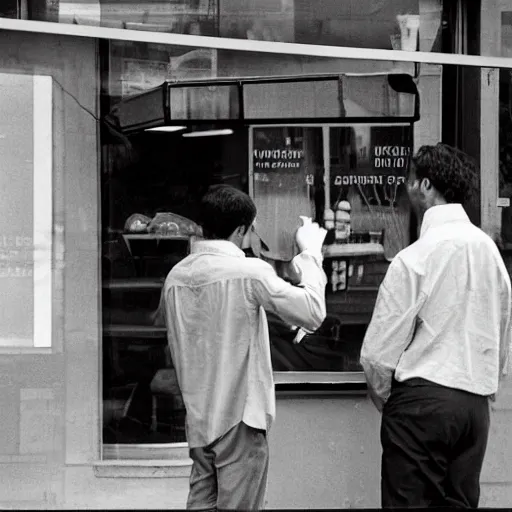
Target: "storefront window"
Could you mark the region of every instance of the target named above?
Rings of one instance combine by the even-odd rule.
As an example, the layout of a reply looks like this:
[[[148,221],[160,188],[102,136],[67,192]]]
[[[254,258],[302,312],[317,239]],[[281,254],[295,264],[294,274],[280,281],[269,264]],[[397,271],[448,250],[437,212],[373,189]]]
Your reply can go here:
[[[189,253],[191,242],[202,234],[197,217],[199,200],[211,184],[228,183],[249,193],[257,204],[261,247],[248,248],[246,256],[266,259],[283,278],[295,282],[289,264],[295,253],[294,234],[301,215],[309,215],[329,230],[325,246],[325,268],[329,281],[326,292],[329,316],[317,332],[304,335],[299,344],[293,342],[303,334],[269,314],[272,362],[275,372],[360,374],[358,355],[381,282],[391,259],[411,241],[411,219],[404,183],[414,143],[414,126],[419,114],[417,89],[411,75],[385,73],[352,73],[362,64],[349,61],[350,74],[341,73],[344,63],[319,60],[313,65],[325,75],[303,74],[311,59],[276,62],[275,56],[260,55],[258,66],[268,65],[269,74],[251,78],[257,71],[246,74],[247,56],[199,49],[180,50],[162,47],[111,42],[103,59],[103,130],[102,217],[104,458],[135,457],[139,446],[185,442],[183,405],[167,344],[166,332],[157,312],[163,281],[173,266]],[[169,58],[178,65],[154,67],[155,60],[164,62]],[[290,77],[281,77],[284,65],[293,70]],[[229,79],[234,69],[241,78]],[[127,71],[126,59],[133,64]]]
[[[0,73],[0,160],[3,164],[0,179],[2,194],[0,209],[0,279],[2,291],[0,299],[0,350],[50,348],[52,344],[52,221],[52,81],[51,77]]]

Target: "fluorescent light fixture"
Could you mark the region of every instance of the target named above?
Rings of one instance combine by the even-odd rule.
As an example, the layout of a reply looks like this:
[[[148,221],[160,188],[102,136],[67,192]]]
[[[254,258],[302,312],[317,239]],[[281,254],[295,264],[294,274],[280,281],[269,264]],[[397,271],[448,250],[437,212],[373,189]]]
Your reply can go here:
[[[185,133],[181,136],[186,137],[199,137],[212,136],[229,135],[233,134],[233,130],[231,129],[212,129],[214,130],[197,131],[193,132]]]
[[[187,128],[184,126],[163,126],[159,127],[151,128],[145,130],[145,131],[156,132],[174,132],[182,130],[184,130]]]

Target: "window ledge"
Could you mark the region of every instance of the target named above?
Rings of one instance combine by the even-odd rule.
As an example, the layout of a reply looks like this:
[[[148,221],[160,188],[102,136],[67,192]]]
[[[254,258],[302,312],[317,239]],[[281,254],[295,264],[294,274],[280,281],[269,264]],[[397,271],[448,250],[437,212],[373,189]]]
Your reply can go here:
[[[291,397],[308,397],[312,398],[320,396],[334,395],[355,396],[367,396],[367,386],[364,374],[363,372],[274,372],[274,379],[277,398],[286,396]]]
[[[167,461],[155,460],[133,460],[99,461],[93,464],[95,477],[102,478],[189,478],[191,470],[192,462],[191,458],[184,460]]]
[[[336,372],[320,371],[316,372],[312,371],[303,371],[299,372],[287,371],[281,372],[273,372],[275,385],[304,384],[320,384],[324,385],[337,384],[362,384],[366,385],[366,380],[363,372]]]

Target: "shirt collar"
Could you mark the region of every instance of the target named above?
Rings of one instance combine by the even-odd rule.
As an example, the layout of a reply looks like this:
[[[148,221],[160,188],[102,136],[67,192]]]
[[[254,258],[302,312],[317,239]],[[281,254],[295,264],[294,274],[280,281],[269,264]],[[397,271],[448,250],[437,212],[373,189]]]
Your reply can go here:
[[[197,254],[198,253],[202,253],[222,255],[236,257],[245,257],[245,253],[234,244],[227,240],[200,240],[192,243],[191,248],[191,253]]]
[[[451,203],[453,204],[440,205],[429,208],[424,215],[421,227],[420,237],[424,235],[428,229],[452,222],[469,222],[469,218],[466,213],[461,204]]]

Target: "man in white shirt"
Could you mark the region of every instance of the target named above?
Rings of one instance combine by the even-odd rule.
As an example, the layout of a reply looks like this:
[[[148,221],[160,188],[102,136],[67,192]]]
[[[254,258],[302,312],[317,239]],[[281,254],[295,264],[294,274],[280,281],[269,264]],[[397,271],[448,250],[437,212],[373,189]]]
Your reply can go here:
[[[165,311],[169,346],[186,410],[186,432],[193,464],[187,508],[196,510],[217,509],[257,510],[263,508],[268,466],[268,448],[266,435],[275,415],[275,398],[266,310],[278,315],[289,324],[316,331],[326,316],[325,295],[326,277],[323,271],[321,249],[326,232],[308,218],[297,231],[296,240],[301,252],[292,262],[301,279],[300,286],[293,286],[277,276],[270,265],[257,258],[246,258],[242,248],[251,232],[256,213],[254,202],[248,195],[230,186],[218,185],[210,189],[202,200],[200,213],[205,240],[194,242],[191,253],[171,270],[165,282],[162,298]]]
[[[471,191],[477,177],[476,167],[466,155],[445,144],[421,147],[413,159],[407,185],[409,198],[421,224],[420,238],[393,259],[380,289],[373,316],[362,345],[361,360],[367,379],[370,395],[382,414],[381,435],[382,448],[381,489],[382,507],[419,507],[442,506],[477,507],[479,499],[479,480],[489,432],[489,399],[497,392],[500,379],[506,371],[511,339],[511,286],[508,273],[495,243],[482,231],[471,223],[461,204]]]

